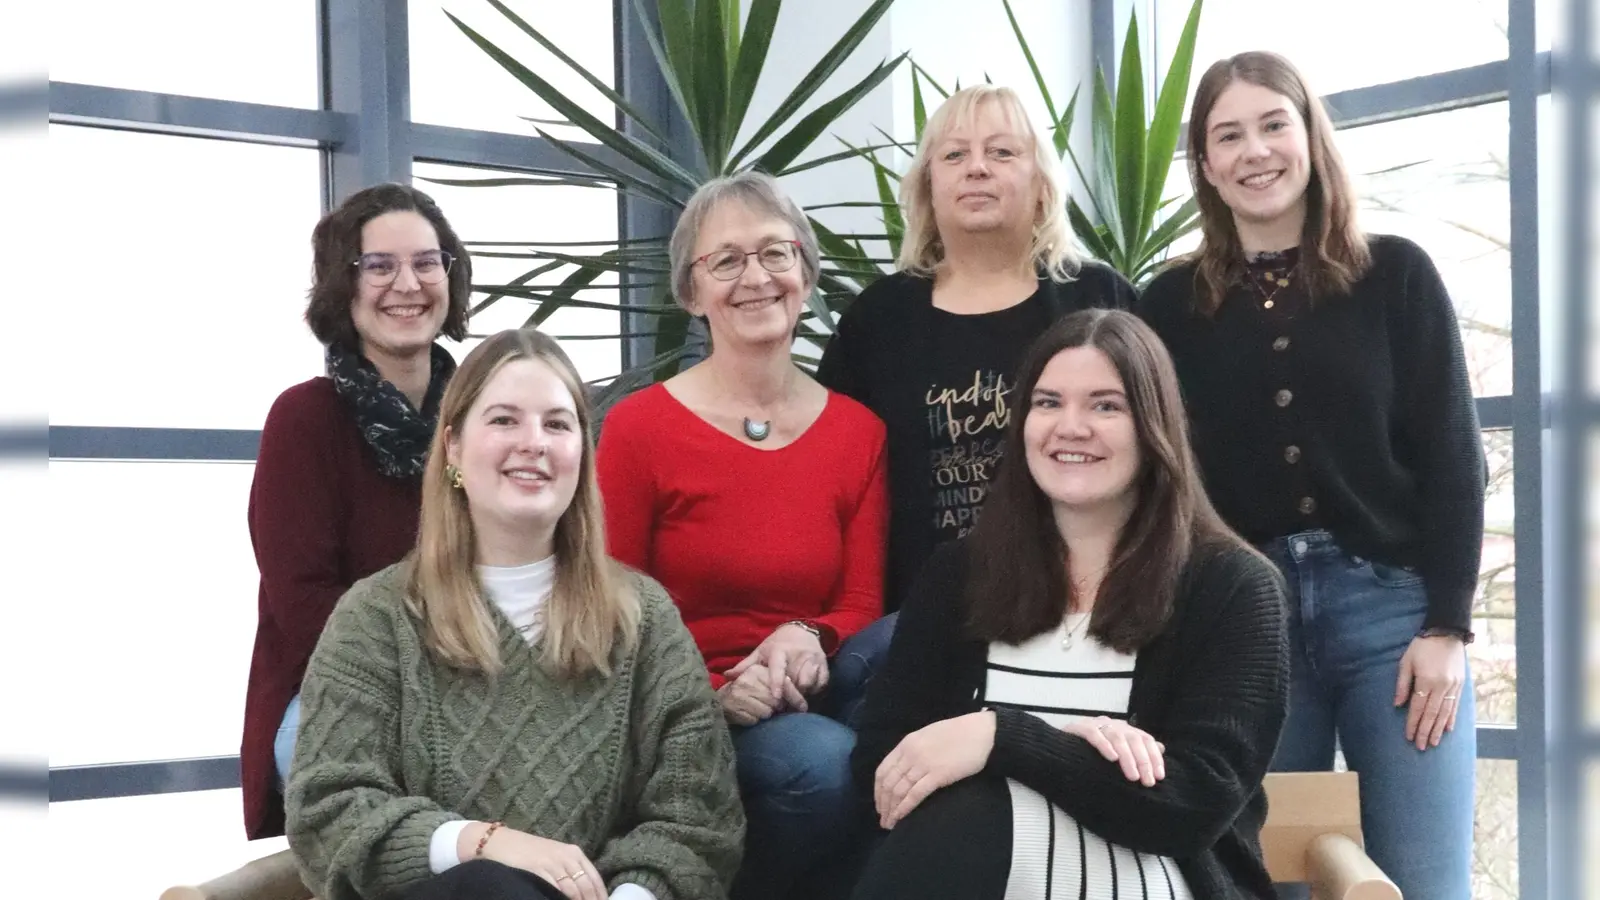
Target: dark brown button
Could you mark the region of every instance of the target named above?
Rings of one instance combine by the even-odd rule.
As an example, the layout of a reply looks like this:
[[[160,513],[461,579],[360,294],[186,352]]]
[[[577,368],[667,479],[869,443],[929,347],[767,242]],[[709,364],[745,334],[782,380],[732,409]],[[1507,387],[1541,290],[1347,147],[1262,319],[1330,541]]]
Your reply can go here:
[[[1278,407],[1287,407],[1292,401],[1293,397],[1293,393],[1285,388],[1277,391],[1274,398],[1275,402]]]
[[[1317,505],[1315,501],[1312,497],[1307,496],[1300,499],[1297,507],[1300,513],[1308,515],[1312,513],[1316,510]]]
[[[1284,450],[1284,458],[1287,463],[1293,464],[1298,462],[1301,457],[1301,451],[1299,447],[1295,445],[1288,445]]]
[[[1287,350],[1290,345],[1290,339],[1286,336],[1280,336],[1274,340],[1272,346],[1275,351],[1281,352]]]

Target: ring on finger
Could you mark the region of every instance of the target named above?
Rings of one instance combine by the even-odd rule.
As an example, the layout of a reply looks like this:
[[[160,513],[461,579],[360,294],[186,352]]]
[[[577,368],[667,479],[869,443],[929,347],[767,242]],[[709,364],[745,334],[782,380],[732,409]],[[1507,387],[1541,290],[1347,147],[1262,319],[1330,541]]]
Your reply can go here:
[[[581,870],[577,872],[570,874],[568,877],[576,881],[577,879],[586,877],[587,872]]]
[[[1455,695],[1451,695],[1447,694],[1443,696],[1443,700],[1450,701],[1454,701],[1459,698]]]

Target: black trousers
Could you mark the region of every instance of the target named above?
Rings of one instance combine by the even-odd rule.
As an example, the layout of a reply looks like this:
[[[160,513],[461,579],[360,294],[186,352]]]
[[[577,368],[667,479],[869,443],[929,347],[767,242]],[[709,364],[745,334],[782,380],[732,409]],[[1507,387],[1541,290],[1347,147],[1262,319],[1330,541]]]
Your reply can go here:
[[[476,859],[460,864],[392,896],[388,900],[565,900],[565,894],[536,875],[490,860]]]
[[[979,775],[934,793],[891,831],[883,833],[856,886],[852,900],[1003,900],[1010,871],[1012,846],[1011,806],[1009,791],[1003,779]]]

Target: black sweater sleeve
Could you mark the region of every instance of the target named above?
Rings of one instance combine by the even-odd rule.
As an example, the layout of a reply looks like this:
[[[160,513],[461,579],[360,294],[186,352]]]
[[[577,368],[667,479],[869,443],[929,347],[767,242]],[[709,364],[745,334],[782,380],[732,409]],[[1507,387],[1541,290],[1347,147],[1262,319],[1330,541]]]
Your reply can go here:
[[[955,651],[961,626],[958,600],[961,571],[958,542],[940,547],[922,568],[902,606],[883,668],[874,676],[860,712],[857,741],[851,760],[856,789],[867,807],[872,805],[875,770],[906,735],[950,715]]]
[[[1405,254],[1404,286],[1391,301],[1400,303],[1400,333],[1393,336],[1394,364],[1400,389],[1399,418],[1410,465],[1418,480],[1420,499],[1419,522],[1422,544],[1419,567],[1429,602],[1424,627],[1442,626],[1471,631],[1471,608],[1481,561],[1487,472],[1476,410],[1456,314],[1442,279],[1427,253],[1409,241],[1398,242]]]
[[[1268,562],[1243,550],[1231,550],[1199,565],[1184,602],[1209,610],[1207,615],[1180,614],[1180,627],[1198,632],[1174,636],[1188,656],[1174,673],[1168,718],[1155,737],[1165,744],[1165,778],[1152,788],[1126,779],[1117,764],[1106,761],[1087,741],[1058,729],[1025,712],[1000,708],[989,770],[1028,785],[1105,840],[1140,851],[1184,859],[1215,845],[1262,784],[1287,714],[1288,650],[1283,594],[1278,577]]]

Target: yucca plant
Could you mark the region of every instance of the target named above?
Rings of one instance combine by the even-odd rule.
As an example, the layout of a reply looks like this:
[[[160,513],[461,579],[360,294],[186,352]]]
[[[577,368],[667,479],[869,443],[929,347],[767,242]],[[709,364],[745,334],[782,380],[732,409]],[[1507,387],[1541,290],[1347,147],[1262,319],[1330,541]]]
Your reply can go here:
[[[1008,0],[1001,2],[1048,113],[1048,132],[1058,155],[1072,166],[1085,186],[1082,205],[1076,195],[1069,202],[1068,213],[1074,232],[1090,253],[1114,267],[1137,286],[1147,281],[1165,260],[1170,246],[1199,226],[1198,206],[1192,197],[1157,222],[1157,218],[1178,199],[1162,197],[1180,136],[1203,0],[1194,1],[1154,105],[1154,116],[1147,116],[1143,62],[1136,15],[1132,17],[1124,41],[1115,98],[1111,94],[1104,72],[1096,68],[1092,88],[1091,127],[1093,150],[1090,167],[1083,166],[1068,140],[1076,113],[1080,90],[1074,90],[1065,108],[1060,111]],[[905,224],[897,202],[895,169],[878,157],[882,147],[855,150],[875,169],[885,238],[896,255]],[[926,118],[923,84],[942,99],[950,93],[912,60],[911,67],[914,135],[920,141]]]
[[[535,124],[537,134],[599,176],[579,177],[560,172],[533,172],[529,177],[438,181],[447,184],[492,187],[510,184],[614,185],[620,191],[678,211],[697,187],[714,177],[753,167],[778,176],[856,158],[849,150],[801,162],[796,159],[844,114],[888,77],[905,56],[883,61],[861,80],[801,117],[798,112],[851,56],[894,1],[875,0],[741,144],[753,94],[765,63],[783,0],[751,0],[742,24],[740,0],[655,0],[661,28],[654,29],[646,0],[633,0],[632,6],[675,104],[689,126],[695,147],[688,160],[667,155],[664,123],[650,121],[604,80],[590,73],[500,0],[485,0],[516,27],[593,87],[645,136],[639,138],[591,114],[532,69],[448,12],[446,16],[478,47],[572,125],[611,153],[606,159]],[[621,242],[524,240],[473,243],[493,245],[475,252],[528,259],[529,270],[507,284],[474,285],[486,295],[473,312],[510,297],[534,302],[527,324],[538,325],[566,306],[641,313],[656,323],[646,331],[609,337],[648,339],[651,356],[599,387],[594,400],[602,410],[633,389],[671,375],[692,350],[688,317],[670,298],[666,235],[650,235]],[[832,330],[828,296],[854,292],[871,273],[857,270],[864,256],[853,253],[860,246],[814,222],[825,247],[820,289],[808,300],[807,315]],[[651,298],[646,304],[592,300],[593,291],[647,287]],[[616,275],[623,285],[596,285],[602,274]]]

